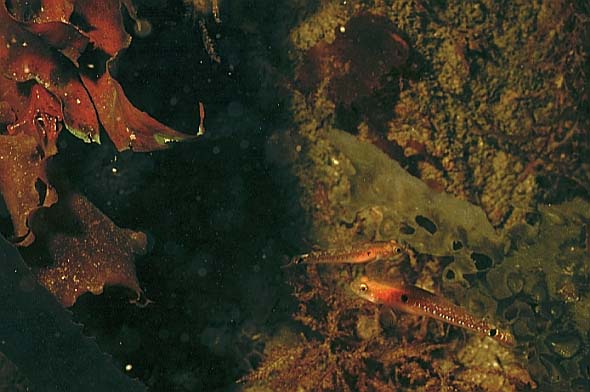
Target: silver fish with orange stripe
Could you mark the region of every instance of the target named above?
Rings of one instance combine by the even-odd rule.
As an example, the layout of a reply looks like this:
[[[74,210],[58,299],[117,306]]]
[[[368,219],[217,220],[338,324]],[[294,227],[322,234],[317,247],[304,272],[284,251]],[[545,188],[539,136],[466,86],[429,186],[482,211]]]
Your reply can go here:
[[[510,331],[501,329],[484,319],[476,316],[445,298],[415,286],[402,284],[394,285],[370,279],[366,276],[362,276],[351,283],[351,290],[360,297],[374,303],[381,304],[407,313],[429,317],[490,337],[503,344],[510,346],[515,346],[515,340]]]
[[[296,256],[292,258],[287,266],[303,264],[364,264],[380,260],[402,261],[408,257],[408,249],[397,241],[393,240],[387,241],[378,241],[359,244],[343,249],[336,249],[316,251]]]

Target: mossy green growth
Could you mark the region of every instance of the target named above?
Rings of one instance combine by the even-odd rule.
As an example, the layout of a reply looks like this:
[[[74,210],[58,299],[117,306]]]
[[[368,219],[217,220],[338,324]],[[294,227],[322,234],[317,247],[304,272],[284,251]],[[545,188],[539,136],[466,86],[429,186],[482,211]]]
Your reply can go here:
[[[535,225],[524,224],[520,227],[514,227],[509,234],[513,241],[513,249],[499,266],[486,274],[484,286],[488,287],[492,295],[502,304],[501,311],[505,321],[509,323],[520,345],[527,353],[529,371],[541,385],[552,390],[559,388],[572,389],[581,382],[588,384],[590,377],[588,370],[588,338],[590,331],[590,295],[587,288],[590,277],[590,255],[588,226],[590,222],[590,203],[579,198],[559,205],[539,206],[539,221]]]
[[[534,283],[533,279],[527,278],[524,288],[523,293],[538,301],[558,301],[571,308],[571,316],[577,327],[586,332],[590,329],[590,297],[586,293],[587,280],[590,272],[590,254],[587,248],[588,232],[588,225],[590,221],[590,204],[580,198],[560,205],[539,207],[541,220],[538,224],[538,238],[528,236],[516,240],[517,250],[505,260],[502,269],[529,277],[535,274],[545,277],[541,282]],[[511,292],[509,277],[499,281],[493,278],[493,274],[488,274],[488,282],[490,286],[504,286]]]
[[[547,177],[552,183],[558,177],[570,179],[587,194],[589,185],[587,165],[588,143],[584,143],[588,120],[587,71],[588,45],[587,40],[589,25],[575,22],[580,18],[587,18],[587,8],[580,3],[561,1],[503,3],[486,0],[473,2],[430,2],[426,13],[408,7],[408,2],[392,2],[387,14],[409,37],[408,41],[423,58],[427,69],[418,81],[409,83],[407,89],[402,91],[395,109],[397,115],[388,125],[388,139],[398,144],[404,151],[404,156],[426,161],[415,170],[421,178],[435,181],[446,190],[460,197],[478,202],[495,226],[510,226],[519,222],[536,204],[541,193],[550,200],[559,197],[556,187],[539,187],[538,177]],[[541,176],[530,175],[533,166]],[[439,166],[428,164],[433,161],[440,162]]]

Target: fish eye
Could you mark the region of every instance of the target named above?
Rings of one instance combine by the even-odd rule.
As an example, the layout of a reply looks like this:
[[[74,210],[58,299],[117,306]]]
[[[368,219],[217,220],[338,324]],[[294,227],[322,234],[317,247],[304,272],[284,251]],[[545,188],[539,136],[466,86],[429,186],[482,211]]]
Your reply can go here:
[[[400,298],[403,303],[407,303],[409,299],[407,295],[406,294],[402,294]]]
[[[363,283],[362,282],[359,286],[359,290],[360,292],[364,292],[368,291],[368,287],[367,284]]]
[[[493,328],[488,331],[488,335],[491,337],[495,337],[496,336],[498,332],[497,329]]]
[[[396,246],[395,248],[394,246],[394,253],[399,254],[403,251],[402,250],[401,248]]]

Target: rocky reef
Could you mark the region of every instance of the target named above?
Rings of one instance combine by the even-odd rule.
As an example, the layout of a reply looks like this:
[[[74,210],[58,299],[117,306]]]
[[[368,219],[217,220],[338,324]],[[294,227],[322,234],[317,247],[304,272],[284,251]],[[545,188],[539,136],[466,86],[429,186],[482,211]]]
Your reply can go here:
[[[290,109],[294,124],[270,137],[266,156],[275,166],[297,177],[300,191],[292,196],[297,225],[306,227],[307,237],[302,240],[286,230],[282,234],[301,249],[339,247],[369,240],[402,240],[417,253],[404,277],[412,283],[443,294],[475,314],[497,321],[516,335],[517,347],[510,351],[469,335],[463,340],[460,331],[359,303],[351,298],[345,286],[361,269],[318,266],[287,273],[300,306],[294,317],[304,325],[303,334],[282,345],[279,336],[268,343],[262,366],[249,377],[255,388],[331,390],[423,390],[451,388],[462,390],[584,390],[590,382],[587,363],[589,251],[588,228],[588,92],[578,77],[588,68],[578,53],[589,53],[581,38],[589,27],[573,21],[588,10],[557,1],[504,7],[489,2],[436,4],[420,2],[324,2],[300,20],[289,33],[297,75],[305,75],[304,83],[293,85]],[[375,40],[374,63],[390,64],[388,72],[378,76],[370,70],[362,81],[349,78],[346,90],[339,88],[340,76],[354,69],[354,63],[345,59],[364,38],[350,39],[350,27],[370,12],[376,31],[387,17],[390,38],[398,43],[397,57],[389,42]],[[365,83],[374,77],[379,80],[368,93]],[[336,58],[328,67],[325,52]],[[301,381],[303,372],[316,382]],[[363,91],[345,96],[334,92]],[[316,69],[317,82],[308,73]],[[369,49],[358,47],[359,56]],[[532,65],[542,63],[538,73]],[[564,27],[570,34],[559,34]]]
[[[88,269],[110,259],[106,277],[85,294],[68,280],[68,293],[49,285],[73,311],[73,317],[121,369],[153,390],[339,391],[442,390],[478,391],[589,390],[590,238],[590,159],[588,74],[590,11],[584,3],[559,0],[532,2],[381,0],[325,0],[189,1],[112,1],[111,14],[77,10],[70,24],[93,41],[76,64],[76,54],[51,45],[54,72],[31,80],[2,79],[14,101],[0,103],[4,162],[1,166],[0,232],[21,239],[36,229],[20,253],[42,267],[49,261],[75,260],[76,266],[61,263],[45,281],[57,282],[65,268],[78,281],[77,263]],[[404,314],[356,298],[348,284],[369,269],[433,292],[514,334],[515,348],[437,321]],[[366,266],[310,265],[285,266],[292,255],[391,239],[401,242],[410,255],[401,262]],[[19,64],[52,36],[33,33],[43,2],[8,2],[1,31],[10,52],[21,53],[2,64]],[[69,90],[46,89],[40,83],[50,76],[71,76],[88,92],[94,134],[75,132],[78,112]],[[12,390],[25,390],[29,369],[6,371],[1,367],[0,383],[16,377]],[[123,281],[133,296],[153,300],[143,309],[127,303],[129,292],[108,287]],[[99,31],[117,31],[125,41],[114,50]],[[168,143],[199,134],[205,124],[208,132],[195,143]],[[28,39],[13,47],[7,34],[14,30]],[[60,181],[50,175],[53,162],[61,171]],[[75,137],[97,141],[100,134],[102,145],[84,143]],[[30,255],[36,243],[43,252]],[[16,358],[17,348],[4,354]]]

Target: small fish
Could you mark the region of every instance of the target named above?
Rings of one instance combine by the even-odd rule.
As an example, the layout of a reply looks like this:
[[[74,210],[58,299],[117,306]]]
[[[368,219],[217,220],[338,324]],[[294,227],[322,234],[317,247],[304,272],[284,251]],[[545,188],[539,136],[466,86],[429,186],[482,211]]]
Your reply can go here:
[[[407,249],[396,241],[391,240],[389,241],[370,242],[361,244],[345,249],[339,249],[316,251],[296,256],[292,258],[287,266],[303,264],[338,264],[342,263],[357,264],[367,263],[379,260],[389,259],[396,260],[403,260],[408,254]]]
[[[368,277],[363,276],[352,282],[351,287],[354,293],[362,298],[374,303],[381,304],[412,314],[430,317],[492,338],[510,347],[515,345],[515,339],[509,331],[499,329],[484,319],[476,317],[464,309],[446,299],[414,286],[406,285],[394,286],[369,279]]]

